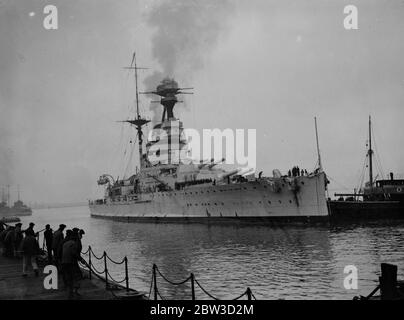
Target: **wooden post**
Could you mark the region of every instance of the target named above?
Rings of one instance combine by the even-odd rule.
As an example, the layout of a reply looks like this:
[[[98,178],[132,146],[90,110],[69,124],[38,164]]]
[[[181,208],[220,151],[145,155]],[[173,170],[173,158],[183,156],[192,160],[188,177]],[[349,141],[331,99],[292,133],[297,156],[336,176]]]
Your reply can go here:
[[[125,274],[126,286],[126,290],[129,291],[129,283],[128,268],[128,260],[126,255],[124,259],[125,261]]]
[[[89,254],[89,278],[91,281],[92,277],[92,265],[91,256],[92,252],[91,247],[90,245],[88,250]]]
[[[191,273],[191,285],[192,299],[194,302],[195,298],[195,294],[194,279],[194,275],[195,274]]]
[[[106,288],[108,291],[108,276],[107,261],[107,255],[105,251],[104,251],[103,255],[104,261],[105,277]]]
[[[379,277],[381,297],[382,300],[391,300],[396,298],[397,296],[397,266],[392,264],[382,263],[381,266],[381,277]]]
[[[154,263],[153,265],[153,274],[154,290],[154,300],[157,300],[158,298],[157,293],[158,291],[156,277],[156,269],[157,267]]]
[[[252,293],[250,288],[248,287],[247,286],[246,295],[247,293],[247,298],[248,300],[252,300]]]

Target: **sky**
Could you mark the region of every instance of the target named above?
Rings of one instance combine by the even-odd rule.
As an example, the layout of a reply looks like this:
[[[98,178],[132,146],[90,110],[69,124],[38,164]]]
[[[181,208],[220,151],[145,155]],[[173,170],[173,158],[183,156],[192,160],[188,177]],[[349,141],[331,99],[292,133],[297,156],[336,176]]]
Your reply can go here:
[[[133,117],[135,95],[133,74],[122,68],[131,62],[132,54],[136,50],[138,65],[150,68],[139,72],[141,91],[150,89],[166,76],[175,77],[181,86],[193,87],[194,95],[185,97],[183,104],[176,107],[175,112],[189,129],[257,129],[257,170],[269,176],[275,168],[285,174],[294,164],[312,171],[317,161],[314,120],[317,116],[321,155],[324,169],[330,178],[329,193],[349,191],[357,186],[361,176],[366,150],[368,116],[372,116],[375,144],[384,175],[393,172],[398,176],[404,174],[404,150],[401,146],[404,135],[404,41],[404,1],[363,0],[359,1],[323,0],[248,1],[236,0],[218,1],[74,0],[68,1],[0,0],[0,186],[10,185],[14,199],[17,184],[21,186],[23,200],[27,202],[60,202],[83,201],[103,194],[95,182],[103,172],[122,177],[133,171],[137,163],[136,152],[130,157],[135,140],[133,129],[117,121]],[[58,30],[47,30],[43,27],[44,7],[50,3],[58,8]],[[345,5],[355,5],[358,9],[359,30],[346,30],[343,26]],[[141,111],[151,120],[159,109],[150,109],[150,97],[141,96]]]

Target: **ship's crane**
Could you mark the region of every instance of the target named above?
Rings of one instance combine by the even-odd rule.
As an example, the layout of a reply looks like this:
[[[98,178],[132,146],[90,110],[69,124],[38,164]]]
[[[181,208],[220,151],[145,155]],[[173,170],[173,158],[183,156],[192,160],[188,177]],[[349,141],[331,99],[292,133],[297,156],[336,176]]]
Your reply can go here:
[[[111,175],[107,174],[104,174],[100,176],[97,182],[99,186],[100,185],[110,184],[114,185],[115,184],[115,180],[114,179]]]

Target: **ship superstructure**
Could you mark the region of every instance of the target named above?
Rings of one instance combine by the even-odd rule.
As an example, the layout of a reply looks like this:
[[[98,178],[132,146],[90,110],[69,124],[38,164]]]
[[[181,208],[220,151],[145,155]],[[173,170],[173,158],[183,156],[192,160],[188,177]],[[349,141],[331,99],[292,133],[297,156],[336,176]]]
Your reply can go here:
[[[21,216],[32,215],[32,209],[27,206],[21,201],[20,196],[20,189],[18,185],[17,190],[17,201],[14,202],[13,206],[10,205],[10,186],[7,186],[7,192],[5,192],[5,189],[6,188],[2,187],[2,195],[0,205],[0,218],[5,217],[12,217]]]
[[[154,91],[144,93],[159,96],[163,110],[161,122],[155,124],[143,150],[142,127],[149,122],[140,116],[138,107],[137,72],[136,60],[134,55],[135,66],[129,68],[134,69],[136,78],[136,92],[137,114],[136,119],[124,121],[135,126],[138,135],[139,163],[139,170],[127,179],[114,179],[111,175],[105,174],[99,177],[98,184],[105,186],[105,195],[103,199],[90,201],[91,216],[129,221],[173,221],[178,222],[201,221],[258,221],[272,219],[301,220],[305,221],[314,218],[328,218],[328,212],[325,193],[326,187],[326,177],[320,166],[315,172],[297,176],[282,176],[279,170],[273,170],[273,177],[256,176],[254,170],[247,168],[236,168],[225,165],[226,159],[214,159],[190,161],[187,146],[187,138],[184,133],[183,123],[175,116],[174,109],[180,94],[190,94],[189,90],[194,88],[181,88],[175,80],[169,78],[163,79]]]
[[[371,118],[369,115],[368,130],[369,130],[366,156],[368,172],[368,180],[363,188],[361,185],[359,189],[355,189],[353,193],[337,193],[334,195],[339,197],[338,200],[330,200],[329,204],[331,216],[333,220],[355,219],[390,219],[395,218],[404,219],[404,179],[395,179],[392,171],[389,175],[389,179],[380,179],[374,178],[373,165],[374,150],[372,148],[372,123]]]

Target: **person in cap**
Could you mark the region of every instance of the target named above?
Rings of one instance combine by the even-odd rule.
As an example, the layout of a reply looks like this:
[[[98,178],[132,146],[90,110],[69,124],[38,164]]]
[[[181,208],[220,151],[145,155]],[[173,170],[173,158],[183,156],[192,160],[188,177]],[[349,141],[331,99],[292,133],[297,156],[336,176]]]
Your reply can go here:
[[[15,226],[11,226],[9,227],[4,239],[4,256],[8,257],[12,257],[14,253],[14,248],[15,232]]]
[[[48,256],[48,263],[52,264],[52,248],[53,234],[53,230],[51,229],[49,224],[48,223],[45,227],[44,236],[46,248]]]
[[[33,228],[34,228],[35,225],[33,222],[29,223],[29,226],[25,231],[26,236],[28,234],[34,236],[34,237],[37,236],[37,233],[35,233]]]
[[[77,248],[76,233],[71,230],[66,230],[66,237],[63,242],[61,252],[60,250],[61,258],[61,266],[64,283],[68,290],[68,299],[74,299],[74,293],[75,271],[76,267],[75,266],[77,262],[78,257],[77,252],[78,252]]]
[[[64,235],[63,232],[66,227],[66,225],[64,224],[60,224],[59,227],[59,229],[53,233],[52,244],[52,248],[53,252],[54,260],[55,265],[58,266],[59,262],[60,262],[61,256],[58,255],[58,250],[59,252],[64,239]]]
[[[34,234],[31,233],[33,232],[25,232],[25,237],[22,242],[23,264],[23,268],[22,273],[23,277],[27,277],[27,270],[28,264],[32,264],[31,265],[34,271],[36,278],[37,276],[38,278],[39,274],[38,266],[36,262],[36,258],[39,252],[39,246]]]
[[[5,239],[8,233],[11,229],[12,228],[11,226],[7,226],[6,229],[1,232],[0,233],[0,246],[2,250],[2,255],[5,256],[6,256],[6,250]]]
[[[81,240],[83,236],[85,233],[83,229],[74,228],[73,230],[74,234],[74,238],[77,244],[77,258],[74,267],[74,293],[79,296],[80,296],[79,292],[78,291],[80,287],[80,282],[83,278],[83,275],[80,267],[78,262],[80,261],[80,262],[84,263],[85,261],[81,256],[82,248],[82,244]]]
[[[14,256],[17,257],[21,257],[21,245],[23,238],[23,231],[21,230],[22,224],[23,223],[18,223],[15,225],[14,234]]]

